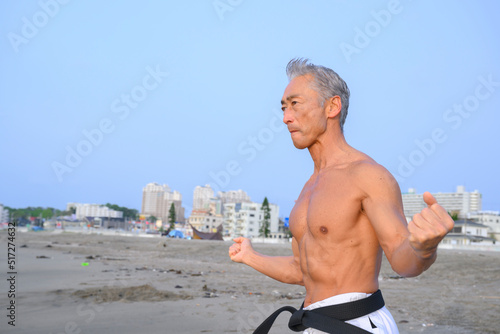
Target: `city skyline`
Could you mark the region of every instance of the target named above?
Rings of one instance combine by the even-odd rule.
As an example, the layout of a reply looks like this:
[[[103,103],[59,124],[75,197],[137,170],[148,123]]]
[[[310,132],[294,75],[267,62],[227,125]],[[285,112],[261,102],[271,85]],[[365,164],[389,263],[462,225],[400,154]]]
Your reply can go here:
[[[193,203],[200,200],[200,194],[203,198],[201,205],[197,207],[186,206],[183,201],[183,195],[176,190],[172,190],[168,184],[161,185],[155,182],[150,182],[142,188],[142,195],[141,210],[134,207],[129,207],[129,209],[136,209],[140,215],[155,216],[162,216],[167,217],[171,202],[176,202],[176,211],[180,210],[185,213],[184,217],[187,221],[193,210],[203,212],[203,215],[208,214],[211,210],[208,203],[214,200],[222,201],[222,205],[227,201],[226,196],[230,198],[229,203],[262,203],[253,201],[250,196],[242,189],[234,190],[228,190],[225,192],[216,194],[211,187],[207,184],[203,186],[199,185],[194,188],[192,196],[186,198],[192,198]],[[443,207],[450,212],[450,214],[460,211],[460,215],[469,213],[488,212],[500,212],[500,208],[495,210],[482,208],[483,198],[481,191],[477,189],[471,190],[462,185],[456,185],[454,191],[437,191],[432,193]],[[414,188],[410,188],[405,192],[401,192],[405,214],[408,220],[415,214],[421,211],[425,204],[423,198],[423,192],[419,192]],[[155,194],[161,192],[163,197],[168,201],[165,207],[161,204],[153,204],[161,206],[165,214],[151,214],[155,209],[143,209],[149,205],[145,202],[147,188]],[[66,202],[65,209],[67,210],[75,204],[89,206],[102,206],[107,210],[104,203],[84,203]],[[287,218],[289,213],[285,213],[279,218]],[[270,201],[270,204],[276,205],[280,208],[280,204]],[[465,203],[461,198],[466,195]],[[35,204],[29,207],[37,207]],[[121,203],[110,203],[119,205]],[[53,209],[60,209],[58,206]],[[198,191],[202,190],[203,194]],[[213,212],[219,214],[221,212]],[[0,202],[0,205],[5,205]]]
[[[141,210],[142,187],[151,182],[166,184],[183,194],[187,217],[193,204],[191,195],[195,186],[209,184],[216,192],[243,188],[255,203],[265,199],[280,206],[280,215],[288,216],[303,186],[314,170],[308,151],[295,149],[282,119],[279,101],[287,84],[285,68],[290,58],[309,57],[312,62],[332,68],[346,81],[352,94],[345,129],[346,142],[374,158],[397,178],[402,192],[414,187],[420,192],[453,192],[458,184],[483,193],[482,209],[500,211],[500,180],[497,176],[500,112],[500,46],[496,42],[500,24],[496,17],[500,3],[484,1],[469,3],[394,0],[365,3],[320,0],[314,3],[248,1],[232,2],[222,9],[210,1],[198,4],[152,1],[144,4],[131,1],[113,3],[43,0],[32,2],[4,2],[0,4],[0,48],[4,60],[0,65],[0,157],[0,203],[13,208],[32,206],[64,208],[67,203],[112,203]]]

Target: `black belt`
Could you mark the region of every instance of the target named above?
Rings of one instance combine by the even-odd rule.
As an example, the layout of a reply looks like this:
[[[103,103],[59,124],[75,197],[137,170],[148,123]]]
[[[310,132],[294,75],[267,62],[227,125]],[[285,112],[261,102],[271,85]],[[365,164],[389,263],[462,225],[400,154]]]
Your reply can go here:
[[[376,290],[378,291],[366,298],[346,303],[323,307],[312,310],[304,310],[303,306],[298,310],[290,306],[286,306],[279,309],[266,319],[252,334],[267,334],[279,314],[285,311],[292,313],[288,326],[293,331],[297,332],[302,331],[308,328],[314,328],[329,333],[360,334],[369,333],[360,328],[344,322],[345,321],[365,316],[382,308],[385,304],[380,290]]]

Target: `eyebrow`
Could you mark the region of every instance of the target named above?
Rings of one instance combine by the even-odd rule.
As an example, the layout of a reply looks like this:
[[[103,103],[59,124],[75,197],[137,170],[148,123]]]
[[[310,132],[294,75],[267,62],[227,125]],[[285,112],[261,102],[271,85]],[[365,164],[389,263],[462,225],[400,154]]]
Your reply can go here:
[[[301,96],[297,94],[293,94],[289,96],[286,99],[286,101],[289,101],[294,98],[300,97]],[[285,102],[284,100],[281,100],[281,103],[282,105],[286,103]]]

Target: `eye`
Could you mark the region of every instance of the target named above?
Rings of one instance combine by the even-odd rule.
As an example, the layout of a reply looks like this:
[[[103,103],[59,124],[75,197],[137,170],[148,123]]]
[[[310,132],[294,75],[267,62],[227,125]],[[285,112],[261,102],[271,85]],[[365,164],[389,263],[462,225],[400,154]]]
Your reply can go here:
[[[297,105],[297,101],[292,101],[291,104],[293,107],[296,103]]]

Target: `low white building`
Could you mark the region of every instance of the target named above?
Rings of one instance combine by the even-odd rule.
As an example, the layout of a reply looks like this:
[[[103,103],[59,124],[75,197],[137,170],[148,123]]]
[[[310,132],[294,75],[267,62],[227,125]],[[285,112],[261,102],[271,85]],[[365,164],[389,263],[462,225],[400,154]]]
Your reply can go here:
[[[75,208],[76,210],[75,214],[77,219],[84,219],[82,218],[87,217],[98,218],[96,217],[105,218],[116,218],[120,219],[123,218],[123,211],[117,211],[103,205],[95,204],[70,203],[68,202],[67,207],[68,212],[71,208]]]
[[[488,226],[489,230],[489,236],[493,236],[496,240],[500,240],[500,212],[496,211],[479,211],[475,212],[467,213],[467,218],[475,221],[478,223]]]
[[[251,238],[254,237],[259,237],[259,231],[264,217],[264,213],[261,209],[262,203],[247,202],[239,203],[228,203],[224,204],[224,215],[223,236],[236,237],[242,236]],[[270,224],[269,229],[271,234],[279,232],[279,206],[273,204],[269,204],[270,210]]]
[[[1,203],[0,205],[0,223],[4,223],[9,222],[9,212]]]
[[[466,220],[457,220],[452,231],[446,235],[444,239],[442,240],[442,244],[459,245],[491,245],[495,244],[495,239],[489,237],[488,226],[481,224],[477,223],[472,220],[464,219]]]

